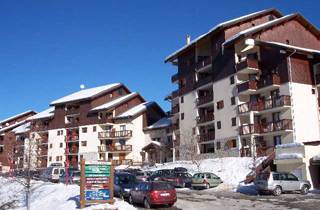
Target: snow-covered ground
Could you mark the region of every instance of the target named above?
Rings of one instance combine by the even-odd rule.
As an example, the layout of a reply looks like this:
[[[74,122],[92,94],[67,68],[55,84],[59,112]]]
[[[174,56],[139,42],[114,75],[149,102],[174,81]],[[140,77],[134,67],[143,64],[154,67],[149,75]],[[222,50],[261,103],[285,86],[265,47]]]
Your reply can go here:
[[[197,165],[192,163],[191,161],[179,161],[162,164],[158,164],[155,166],[144,169],[152,171],[162,169],[172,169],[176,167],[184,167],[188,169],[189,173],[193,175],[194,173],[201,172],[211,172],[217,175],[222,179],[224,183],[221,187],[225,186],[234,187],[238,186],[240,182],[244,181],[246,177],[252,170],[253,159],[248,157],[227,157],[223,158],[209,159],[202,160],[198,171]],[[257,161],[259,164],[263,159],[259,158]]]
[[[46,182],[38,181],[34,181],[32,186],[31,205],[31,210],[53,210],[64,209],[68,210],[79,209],[79,194],[80,190],[78,185],[72,185],[66,186],[62,184],[55,184]],[[9,209],[25,210],[25,196],[22,185],[9,179],[0,177],[0,209],[3,204],[12,201],[16,200],[15,204],[15,208],[10,207]],[[89,206],[84,210],[97,209],[108,209],[131,210],[137,209],[124,201],[116,199],[116,201],[113,205],[105,204],[93,205]]]

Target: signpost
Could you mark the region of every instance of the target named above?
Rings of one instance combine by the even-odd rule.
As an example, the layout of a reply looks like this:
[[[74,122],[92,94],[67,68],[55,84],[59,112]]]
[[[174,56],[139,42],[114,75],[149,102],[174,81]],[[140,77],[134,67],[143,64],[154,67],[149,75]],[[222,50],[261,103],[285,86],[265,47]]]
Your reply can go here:
[[[80,209],[85,208],[86,204],[101,203],[114,203],[113,196],[113,177],[114,179],[113,166],[108,162],[86,162],[83,160],[81,160],[81,170],[80,193]]]

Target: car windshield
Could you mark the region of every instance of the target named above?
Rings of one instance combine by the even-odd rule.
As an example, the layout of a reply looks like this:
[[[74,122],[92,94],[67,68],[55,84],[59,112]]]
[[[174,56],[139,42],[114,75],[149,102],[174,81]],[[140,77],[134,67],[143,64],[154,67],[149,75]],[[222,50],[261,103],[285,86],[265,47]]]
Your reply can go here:
[[[132,183],[136,181],[135,177],[131,175],[120,175],[119,177],[119,181],[121,184],[125,184]]]
[[[269,173],[263,173],[259,175],[258,175],[256,179],[259,180],[268,180],[268,179],[270,175]]]
[[[152,185],[152,189],[155,190],[171,190],[175,188],[170,184],[165,182],[164,182],[154,182]]]

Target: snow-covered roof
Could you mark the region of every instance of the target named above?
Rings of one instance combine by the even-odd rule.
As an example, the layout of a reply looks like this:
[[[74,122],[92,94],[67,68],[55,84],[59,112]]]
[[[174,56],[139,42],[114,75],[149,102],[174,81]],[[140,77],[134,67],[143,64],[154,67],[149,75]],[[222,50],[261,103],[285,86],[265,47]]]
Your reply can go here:
[[[134,92],[129,94],[128,94],[120,97],[111,101],[96,107],[90,110],[91,111],[93,111],[106,110],[118,105],[140,94],[137,94],[139,93]]]
[[[25,123],[25,120],[22,121],[18,122],[17,122],[8,126],[4,127],[0,129],[0,133],[2,133],[8,131],[17,127]]]
[[[170,119],[166,117],[162,118],[160,120],[149,126],[148,125],[148,129],[156,129],[168,127],[170,126],[172,122],[171,119]]]
[[[49,104],[52,105],[70,102],[75,101],[77,101],[91,98],[105,92],[110,90],[116,87],[121,85],[121,83],[112,83],[114,84],[110,84],[93,88],[85,89],[79,91],[63,97],[54,101]]]
[[[162,145],[160,142],[152,140],[151,142],[142,148],[142,150],[145,150],[152,145],[157,145],[155,146],[161,147]]]
[[[222,45],[225,46],[234,41],[242,36],[247,34],[251,34],[255,32],[265,28],[270,27],[277,24],[282,22],[293,17],[294,16],[296,16],[296,14],[290,14],[283,17],[276,19],[273,20],[268,22],[263,23],[253,27],[251,27],[242,31],[241,31],[233,36],[226,40]]]
[[[24,133],[30,131],[30,127],[31,123],[30,122],[26,122],[28,123],[25,123],[17,127],[12,130],[15,134],[19,134]]]
[[[33,110],[29,110],[18,114],[2,120],[1,119],[0,124],[2,124],[12,120],[21,116],[26,115],[30,113],[34,113],[34,111]]]
[[[152,101],[153,102],[145,102],[135,106],[128,110],[117,116],[115,117],[118,118],[122,118],[131,117],[136,115],[146,110],[147,110],[148,107],[156,103]]]
[[[29,120],[34,120],[38,119],[49,118],[53,116],[54,114],[54,112],[55,108],[53,107],[51,107],[39,113],[28,118],[26,119]]]
[[[276,12],[280,16],[282,16],[278,11],[272,8],[270,9],[268,9],[256,12],[246,15],[230,20],[220,23],[216,25],[207,32],[199,36],[193,40],[188,44],[177,50],[165,58],[165,60],[166,62],[182,51],[193,45],[200,40],[210,34],[214,32],[220,30],[218,29],[224,28],[229,26],[255,17],[261,15],[268,13],[272,11]]]

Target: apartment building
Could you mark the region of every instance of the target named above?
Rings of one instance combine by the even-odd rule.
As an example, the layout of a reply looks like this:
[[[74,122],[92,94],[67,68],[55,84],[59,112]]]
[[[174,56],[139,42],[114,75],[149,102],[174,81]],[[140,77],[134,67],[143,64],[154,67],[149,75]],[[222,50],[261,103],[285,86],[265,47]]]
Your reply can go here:
[[[29,111],[24,112],[8,118],[0,121],[0,172],[8,172],[12,169],[22,168],[23,164],[24,144],[25,137],[21,128],[25,126],[27,118],[37,113],[29,109]]]
[[[275,163],[278,170],[294,171],[299,177],[311,179],[320,171],[316,163],[312,164],[312,158],[316,153],[320,154],[319,143],[320,136],[318,90],[320,43],[320,34],[319,30],[299,14],[292,14],[284,16],[278,11],[274,9],[268,9],[231,20],[219,24],[206,33],[191,41],[188,36],[186,45],[167,57],[165,62],[169,62],[178,67],[178,72],[172,76],[171,81],[178,85],[178,89],[172,92],[169,98],[172,104],[174,139],[180,147],[187,143],[191,133],[198,142],[199,153],[230,156],[268,156],[269,163]],[[314,151],[310,153],[302,152],[298,159],[293,158],[297,148],[304,151]],[[309,170],[310,165],[316,169]]]
[[[37,154],[37,168],[46,167],[53,163],[60,163],[69,167],[78,168],[80,159],[83,158],[89,161],[104,160],[112,161],[115,165],[128,164],[126,165],[140,164],[148,159],[147,154],[141,149],[152,141],[144,131],[144,129],[153,124],[165,116],[164,111],[154,102],[148,102],[138,93],[132,92],[125,86],[119,83],[115,83],[93,88],[84,89],[53,101],[50,108],[27,119],[31,122],[31,129],[30,133],[32,141],[37,142],[38,147]]]

